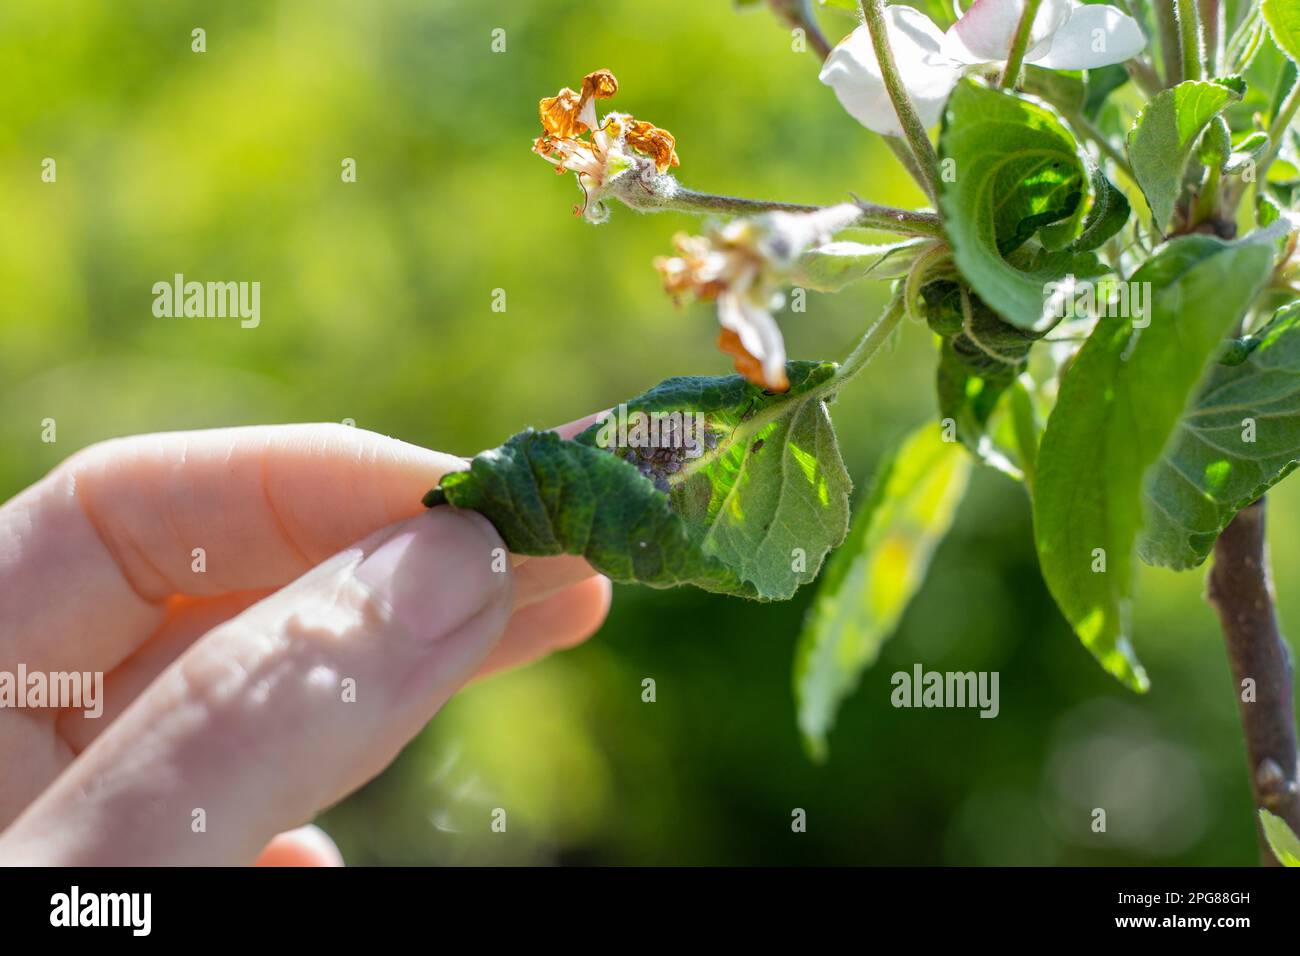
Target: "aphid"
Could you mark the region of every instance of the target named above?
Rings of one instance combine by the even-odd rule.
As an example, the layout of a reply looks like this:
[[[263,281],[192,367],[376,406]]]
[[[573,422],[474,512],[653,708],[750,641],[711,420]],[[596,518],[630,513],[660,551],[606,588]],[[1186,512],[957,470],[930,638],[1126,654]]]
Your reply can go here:
[[[760,451],[764,444],[765,439],[759,438],[752,444],[751,449],[751,453],[755,454]]]

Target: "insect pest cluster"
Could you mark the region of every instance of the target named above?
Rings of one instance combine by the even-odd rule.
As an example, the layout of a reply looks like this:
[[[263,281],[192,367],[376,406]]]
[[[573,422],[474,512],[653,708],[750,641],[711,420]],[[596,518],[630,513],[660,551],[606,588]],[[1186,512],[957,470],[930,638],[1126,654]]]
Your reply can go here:
[[[667,493],[674,482],[673,478],[706,453],[716,449],[722,433],[709,426],[705,414],[669,413],[633,413],[631,428],[620,429],[619,440],[604,445],[619,457],[633,465],[661,491]]]

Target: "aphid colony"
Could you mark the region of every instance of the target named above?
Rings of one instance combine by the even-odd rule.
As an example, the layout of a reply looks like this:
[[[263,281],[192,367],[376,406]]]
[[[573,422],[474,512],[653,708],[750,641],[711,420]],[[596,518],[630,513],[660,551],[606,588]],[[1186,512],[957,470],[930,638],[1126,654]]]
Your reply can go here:
[[[708,451],[716,449],[721,433],[706,427],[696,432],[691,441],[682,440],[684,436],[678,434],[679,424],[669,418],[662,426],[656,442],[635,442],[609,447],[610,451],[632,464],[661,491],[667,493],[670,489],[670,477],[699,457],[699,443]]]

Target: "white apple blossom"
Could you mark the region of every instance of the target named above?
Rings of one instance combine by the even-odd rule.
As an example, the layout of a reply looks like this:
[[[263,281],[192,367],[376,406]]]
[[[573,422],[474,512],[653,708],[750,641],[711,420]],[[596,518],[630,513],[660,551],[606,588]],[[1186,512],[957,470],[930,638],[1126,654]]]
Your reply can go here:
[[[1024,8],[1024,0],[979,0],[945,33],[929,18],[912,7],[893,5],[885,9],[886,32],[901,77],[920,118],[928,127],[938,121],[949,94],[965,71],[973,67],[1005,62]],[[1049,69],[1070,70],[1088,69],[1118,63],[1133,57],[1147,45],[1137,21],[1110,5],[1087,5],[1076,0],[1044,0],[1035,16],[1024,61]],[[868,27],[863,24],[831,50],[820,73],[821,82],[833,88],[845,110],[866,127],[881,134],[900,136],[903,132],[885,86]]]

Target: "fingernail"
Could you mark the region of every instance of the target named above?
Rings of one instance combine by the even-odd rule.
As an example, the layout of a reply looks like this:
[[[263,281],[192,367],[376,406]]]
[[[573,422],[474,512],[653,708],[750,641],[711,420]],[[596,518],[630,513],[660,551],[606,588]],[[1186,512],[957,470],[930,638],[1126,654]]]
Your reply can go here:
[[[477,513],[440,507],[412,520],[359,564],[354,575],[391,609],[394,618],[413,636],[420,640],[432,642],[454,631],[496,600],[510,600],[510,576],[503,543],[489,522]]]

